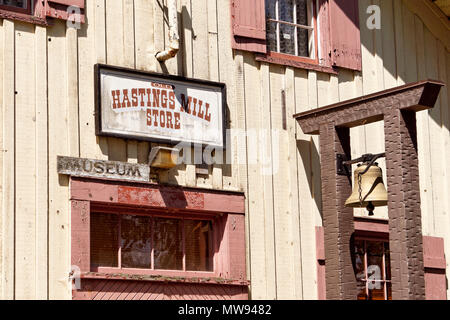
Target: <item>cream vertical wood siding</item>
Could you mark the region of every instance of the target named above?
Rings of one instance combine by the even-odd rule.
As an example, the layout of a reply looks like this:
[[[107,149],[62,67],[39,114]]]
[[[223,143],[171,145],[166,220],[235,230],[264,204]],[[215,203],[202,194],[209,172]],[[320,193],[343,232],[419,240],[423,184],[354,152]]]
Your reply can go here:
[[[86,23],[78,30],[67,28],[65,22],[59,21],[48,27],[0,19],[0,204],[0,243],[1,299],[71,299],[69,178],[57,174],[56,155],[145,163],[150,149],[154,144],[95,136],[93,64],[102,63],[223,82],[227,85],[230,128],[256,133],[247,137],[233,136],[228,152],[233,164],[212,167],[209,176],[196,176],[194,165],[174,169],[160,176],[161,183],[229,190],[243,190],[246,195],[246,219],[248,276],[251,281],[251,298],[256,299],[317,299],[315,227],[321,225],[320,163],[318,138],[305,135],[291,116],[296,113],[430,77],[450,84],[450,57],[448,43],[448,27],[431,11],[418,10],[425,1],[360,0],[363,69],[361,73],[342,70],[336,75],[256,62],[252,53],[231,50],[230,0],[179,0],[181,50],[177,57],[160,65],[153,56],[155,52],[164,49],[168,42],[168,28],[163,11],[163,0],[87,0]],[[450,257],[450,136],[449,87],[444,87],[435,109],[418,114],[420,178],[424,235],[444,237],[447,261]],[[352,130],[352,155],[384,151],[383,124],[378,123]],[[366,8],[372,4],[380,5],[382,15],[382,30],[368,30]],[[386,209],[376,209],[377,216],[387,217]]]

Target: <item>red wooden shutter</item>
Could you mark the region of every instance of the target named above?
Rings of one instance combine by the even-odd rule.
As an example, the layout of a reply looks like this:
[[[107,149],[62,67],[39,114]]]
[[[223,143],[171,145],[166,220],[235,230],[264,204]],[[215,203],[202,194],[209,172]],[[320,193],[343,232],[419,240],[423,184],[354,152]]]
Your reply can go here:
[[[331,53],[330,34],[329,29],[330,31],[329,21],[330,17],[329,6],[329,0],[318,0],[319,7],[317,11],[318,13],[318,26],[320,35],[320,39],[319,48],[320,49],[319,56],[319,60],[320,64],[326,66],[331,67]]]
[[[447,300],[446,275],[446,263],[444,251],[444,239],[440,238],[425,236],[423,238],[423,249],[425,273],[425,291],[427,300]]]
[[[85,0],[45,0],[46,3],[45,8],[45,16],[63,20],[78,21],[84,24],[85,20],[84,12],[85,4]],[[77,18],[77,12],[73,11],[74,10],[69,10],[71,6],[80,8],[80,13]]]
[[[330,20],[330,31],[331,53],[332,64],[335,66],[355,70],[361,71],[361,45],[359,23],[359,15],[358,0],[329,0]]]
[[[316,227],[316,243],[317,275],[318,299],[319,300],[326,300],[326,284],[325,263],[325,256],[324,233],[324,227]]]
[[[265,0],[231,0],[231,9],[233,41],[232,46],[235,49],[262,53],[266,53],[266,31],[265,8]]]

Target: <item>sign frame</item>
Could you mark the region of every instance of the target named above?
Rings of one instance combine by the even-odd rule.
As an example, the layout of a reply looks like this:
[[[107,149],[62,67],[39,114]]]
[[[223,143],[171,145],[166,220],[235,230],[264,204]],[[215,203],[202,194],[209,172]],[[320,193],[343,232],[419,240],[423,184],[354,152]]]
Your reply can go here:
[[[102,126],[101,72],[103,70],[120,74],[125,74],[131,76],[135,75],[141,78],[150,77],[154,77],[170,81],[170,80],[209,86],[218,88],[221,90],[222,98],[222,126],[223,146],[191,142],[192,146],[203,146],[201,147],[212,146],[226,151],[226,141],[227,107],[227,91],[225,83],[189,78],[182,76],[145,71],[105,64],[95,64],[94,69],[95,111],[95,130],[96,136],[105,137],[111,137],[129,140],[133,140],[167,144],[173,146],[186,141],[173,139],[164,139],[153,137],[146,137],[130,134],[126,134],[107,132],[103,131]]]

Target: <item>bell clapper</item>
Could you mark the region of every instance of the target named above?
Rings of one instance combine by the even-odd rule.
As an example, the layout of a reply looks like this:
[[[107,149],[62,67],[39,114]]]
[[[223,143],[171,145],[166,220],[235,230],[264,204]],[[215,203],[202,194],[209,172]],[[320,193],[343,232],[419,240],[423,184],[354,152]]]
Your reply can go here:
[[[372,202],[369,202],[366,208],[368,211],[368,216],[374,216],[374,213],[375,207]]]

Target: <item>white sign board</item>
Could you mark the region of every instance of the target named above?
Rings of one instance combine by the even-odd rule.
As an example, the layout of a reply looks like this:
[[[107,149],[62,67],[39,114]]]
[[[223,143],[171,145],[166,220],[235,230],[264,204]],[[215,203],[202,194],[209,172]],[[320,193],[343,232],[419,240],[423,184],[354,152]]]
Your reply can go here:
[[[96,82],[97,98],[96,105],[97,135],[151,141],[174,144],[183,142],[224,148],[225,90],[225,85],[207,81],[188,79],[182,77],[143,72],[102,65],[96,65]]]

